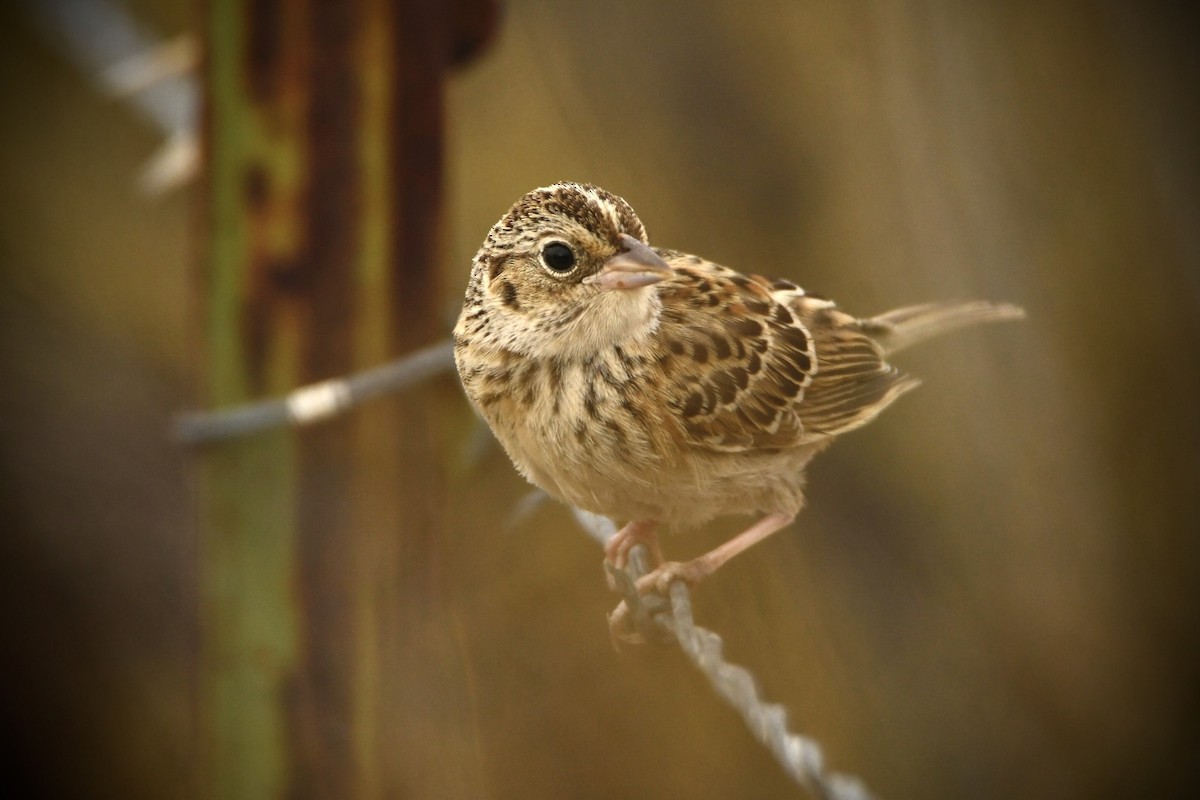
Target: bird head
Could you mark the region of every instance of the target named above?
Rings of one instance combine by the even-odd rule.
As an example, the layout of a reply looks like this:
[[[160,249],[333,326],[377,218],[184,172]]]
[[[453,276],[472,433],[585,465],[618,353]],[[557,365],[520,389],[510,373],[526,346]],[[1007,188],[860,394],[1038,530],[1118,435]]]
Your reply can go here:
[[[487,318],[487,328],[495,344],[510,350],[538,355],[584,354],[645,334],[655,327],[661,306],[654,285],[674,275],[668,263],[648,244],[643,224],[625,200],[598,187],[573,183],[561,183],[527,193],[494,225],[476,255],[460,328],[474,311]]]

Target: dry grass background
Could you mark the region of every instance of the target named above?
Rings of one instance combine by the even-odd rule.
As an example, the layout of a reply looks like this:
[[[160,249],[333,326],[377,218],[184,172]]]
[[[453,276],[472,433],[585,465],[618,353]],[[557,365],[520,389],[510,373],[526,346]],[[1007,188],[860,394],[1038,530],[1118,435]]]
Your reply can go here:
[[[926,383],[867,430],[849,436],[813,465],[809,506],[793,529],[746,555],[697,592],[698,620],[726,636],[731,657],[752,667],[800,728],[820,739],[834,767],[859,774],[884,797],[1033,797],[1180,796],[1194,788],[1200,443],[1200,240],[1196,50],[1168,6],[1109,3],[800,2],[595,5],[523,0],[510,3],[493,49],[452,81],[444,303],[449,330],[472,253],[488,227],[521,192],[560,179],[594,181],[630,199],[656,243],[700,253],[740,269],[787,277],[862,314],[929,299],[987,298],[1024,304],[1030,319],[933,343],[900,359]],[[170,414],[185,404],[190,202],[186,193],[151,202],[135,194],[131,178],[156,138],[115,103],[101,98],[18,17],[4,11],[0,55],[3,139],[0,149],[0,409],[4,615],[9,645],[3,700],[24,774],[76,796],[169,797],[195,788],[196,574],[184,458],[162,438]],[[427,733],[451,760],[410,783],[441,797],[786,797],[789,785],[676,652],[651,648],[613,654],[602,617],[609,606],[596,549],[553,504],[508,530],[500,523],[527,489],[494,445],[469,458],[470,412],[462,402],[445,437],[449,459],[438,503],[449,533],[430,638],[452,637],[461,659],[452,672],[422,675],[405,697],[453,696],[452,713]],[[187,28],[187,9],[147,0],[133,5],[168,31]],[[699,552],[731,529],[728,523],[665,544],[677,556]],[[428,397],[456,398],[448,382]]]

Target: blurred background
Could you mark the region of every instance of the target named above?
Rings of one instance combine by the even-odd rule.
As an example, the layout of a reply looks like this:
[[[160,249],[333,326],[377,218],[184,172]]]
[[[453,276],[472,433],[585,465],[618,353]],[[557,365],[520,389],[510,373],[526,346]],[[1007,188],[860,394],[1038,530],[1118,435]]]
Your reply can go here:
[[[766,695],[788,706],[794,727],[820,740],[832,768],[859,775],[880,797],[1073,798],[1191,795],[1197,782],[1200,558],[1200,160],[1197,145],[1199,55],[1185,17],[1173,4],[985,2],[580,3],[511,0],[476,55],[438,83],[431,128],[445,143],[421,229],[434,243],[421,307],[361,312],[387,317],[391,336],[352,346],[361,368],[449,334],[474,251],[490,226],[524,191],[562,179],[596,182],[631,201],[656,244],[695,252],[742,270],[789,278],[861,315],[928,300],[986,298],[1024,305],[1025,323],[978,329],[904,353],[899,363],[925,383],[872,425],[841,440],[810,469],[809,505],[792,529],[747,553],[695,592],[697,621],[725,636],[728,657],[754,670]],[[221,176],[195,170],[196,117],[152,113],[114,92],[78,42],[112,42],[101,25],[73,39],[50,9],[87,3],[27,2],[0,10],[0,509],[7,674],[0,689],[16,777],[45,797],[794,797],[779,769],[673,647],[611,648],[604,617],[615,601],[605,588],[598,549],[552,501],[506,525],[528,488],[475,421],[450,374],[319,429],[191,452],[168,439],[174,413],[213,402],[220,286]],[[214,3],[107,2],[158,42],[189,34],[200,52],[224,53]],[[281,483],[272,463],[295,466],[305,506],[260,541],[240,541],[220,520],[256,516]],[[320,357],[237,388],[250,398],[323,377]],[[744,521],[726,520],[664,544],[677,559],[704,552]],[[251,464],[222,485],[225,458]],[[276,316],[250,327],[270,342]],[[213,538],[241,549],[232,566]]]

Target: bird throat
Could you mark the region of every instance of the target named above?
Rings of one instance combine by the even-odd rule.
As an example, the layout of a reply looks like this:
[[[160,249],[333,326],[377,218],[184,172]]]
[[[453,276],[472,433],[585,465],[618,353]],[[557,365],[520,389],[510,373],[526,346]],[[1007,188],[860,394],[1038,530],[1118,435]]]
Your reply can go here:
[[[662,304],[654,287],[643,287],[638,289],[598,292],[579,306],[553,316],[537,317],[518,349],[533,357],[587,358],[599,351],[619,345],[630,346],[651,337],[658,328]]]

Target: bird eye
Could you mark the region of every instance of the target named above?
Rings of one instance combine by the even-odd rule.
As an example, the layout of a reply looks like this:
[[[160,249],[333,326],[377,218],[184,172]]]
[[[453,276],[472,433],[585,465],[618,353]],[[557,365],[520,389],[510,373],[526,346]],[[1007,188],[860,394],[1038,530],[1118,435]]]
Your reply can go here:
[[[542,261],[550,270],[560,273],[565,273],[573,269],[576,263],[575,255],[569,246],[562,242],[554,241],[545,245],[541,252]]]

